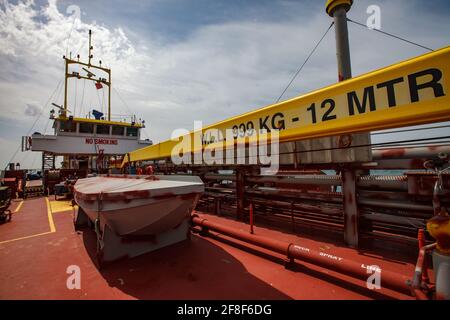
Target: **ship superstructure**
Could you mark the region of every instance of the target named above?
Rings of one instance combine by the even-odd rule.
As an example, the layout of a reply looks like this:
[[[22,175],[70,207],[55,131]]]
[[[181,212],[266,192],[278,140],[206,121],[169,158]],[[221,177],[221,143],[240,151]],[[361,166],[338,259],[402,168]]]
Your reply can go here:
[[[89,29],[89,49],[88,62],[80,61],[80,54],[75,58],[63,56],[65,62],[64,101],[62,105],[53,102],[54,109],[50,111],[50,118],[53,122],[53,134],[42,134],[37,132],[30,136],[22,138],[22,150],[38,151],[43,153],[42,164],[42,171],[49,169],[55,169],[55,157],[64,156],[63,169],[78,169],[92,171],[103,170],[114,165],[117,161],[121,160],[123,155],[133,150],[153,144],[149,139],[142,139],[141,131],[145,126],[145,120],[138,120],[135,115],[129,115],[125,118],[114,119],[111,110],[111,69],[103,66],[100,60],[97,65],[92,62],[93,56],[92,52],[93,48],[91,41],[92,33]],[[93,83],[97,89],[107,90],[107,109],[105,113],[94,109],[90,110],[86,117],[78,117],[72,113],[69,103],[69,82],[85,80]],[[103,74],[97,77],[97,72]]]

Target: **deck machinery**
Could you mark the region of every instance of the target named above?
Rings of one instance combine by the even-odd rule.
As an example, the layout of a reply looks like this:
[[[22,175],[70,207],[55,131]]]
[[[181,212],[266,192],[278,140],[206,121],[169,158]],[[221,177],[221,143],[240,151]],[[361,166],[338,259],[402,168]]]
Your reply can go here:
[[[381,246],[410,252],[417,258],[418,245],[420,249],[416,272],[411,281],[393,277],[385,282],[409,289],[418,298],[450,299],[450,259],[448,243],[450,228],[448,213],[450,203],[449,144],[405,141],[394,144],[371,144],[369,131],[446,121],[450,120],[450,46],[355,78],[351,78],[346,12],[351,8],[352,0],[328,0],[326,12],[333,18],[336,32],[339,83],[298,97],[219,122],[204,128],[199,128],[184,136],[130,152],[125,157],[122,166],[126,168],[151,164],[164,174],[189,173],[200,176],[207,186],[196,210],[212,211],[219,215],[234,215],[238,220],[286,226],[296,232],[331,233],[340,235],[349,247]],[[262,247],[287,254],[288,259],[299,258],[355,276],[366,275],[366,270],[358,270],[358,265],[338,266],[319,257],[291,254],[292,246],[283,247],[250,234],[245,234],[194,218],[192,224],[205,230],[213,230]],[[257,144],[266,139],[268,149],[279,161],[276,170],[259,158]],[[427,267],[434,272],[434,283],[429,283]],[[400,170],[398,175],[386,174],[386,170]],[[334,174],[323,174],[324,170],[333,170]],[[427,261],[433,256],[433,266]],[[355,273],[349,272],[355,266]]]

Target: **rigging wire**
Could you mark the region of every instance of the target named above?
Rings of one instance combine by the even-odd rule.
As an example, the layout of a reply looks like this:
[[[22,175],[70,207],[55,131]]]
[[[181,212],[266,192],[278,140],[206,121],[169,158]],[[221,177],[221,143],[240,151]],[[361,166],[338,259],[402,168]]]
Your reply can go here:
[[[403,149],[408,149],[425,148],[430,147],[430,145],[433,147],[449,147],[450,145],[450,141],[442,141],[438,142],[423,142],[416,144],[418,143],[408,143],[396,146],[394,145],[390,145],[379,147],[375,147],[371,149],[373,150],[387,150],[396,149],[400,147]]]
[[[60,96],[61,95],[63,86],[62,87],[62,83],[61,81],[61,85],[58,89],[58,90],[55,100],[56,104],[59,100]]]
[[[46,134],[47,130],[49,124],[51,119],[49,118],[51,117],[49,117],[46,124],[44,131],[44,136]]]
[[[410,145],[415,142],[419,142],[423,145],[423,141],[430,141],[444,139],[450,139],[450,136],[444,136],[440,137],[436,137],[419,139],[415,139],[396,141],[385,142],[356,145],[353,145],[349,147],[339,147],[323,148],[310,150],[288,151],[275,153],[271,153],[271,156],[282,155],[300,154],[312,152],[328,151],[345,149],[363,147],[379,147],[373,149],[379,149],[384,146],[389,147],[401,147],[405,146],[405,148],[411,148],[415,146],[413,145],[408,147],[408,142]],[[247,155],[242,156],[236,155],[235,156],[236,159],[242,158],[246,158],[249,156]],[[266,143],[270,144],[269,142]]]
[[[57,89],[61,84],[63,80],[64,79],[61,79],[58,84],[56,89],[55,90],[49,98],[44,105],[44,106],[41,110],[41,111],[33,123],[33,124],[27,133],[27,137],[30,134],[37,122],[39,120],[43,113],[46,107],[49,103],[55,94],[55,93]]]
[[[103,105],[102,105],[98,91],[98,89],[96,89],[96,94],[98,99],[99,107],[100,109],[101,107],[101,111],[103,114]]]
[[[49,98],[44,105],[44,106],[41,110],[41,112],[37,115],[35,120],[30,128],[27,133],[26,136],[29,136],[34,127],[42,115],[44,110],[51,100],[57,91],[59,87],[63,80],[62,78],[58,83],[55,89]],[[16,156],[19,151],[21,147],[21,143],[20,142],[16,150],[13,155],[7,163],[5,167],[5,169],[7,168],[9,163],[11,163]]]
[[[407,132],[411,132],[418,131],[435,129],[450,128],[450,125],[443,125],[439,126],[435,126],[423,128],[416,128],[400,130],[388,131],[384,132],[380,132],[370,133],[373,135],[392,134],[397,133]]]
[[[450,136],[444,136],[442,137],[438,137],[418,139],[404,140],[400,141],[396,141],[377,143],[364,144],[360,145],[355,145],[348,147],[339,147],[325,148],[309,150],[289,151],[274,153],[270,153],[271,156],[276,156],[296,154],[300,154],[313,152],[328,151],[344,149],[363,147],[375,147],[374,150],[380,149],[384,146],[388,148],[391,147],[403,147],[406,149],[417,147],[417,141],[421,144],[427,143],[421,141],[430,141],[442,139],[450,139]],[[250,157],[247,155],[240,156],[236,154],[235,157],[237,159],[244,159]],[[450,144],[444,144],[438,146],[450,146]],[[414,142],[416,142],[416,145],[413,145]]]
[[[95,100],[95,96],[96,95],[92,94],[89,96],[91,97],[89,103],[89,107],[90,105],[93,109],[94,104],[93,103],[94,98]],[[88,107],[88,114],[87,114],[90,119],[91,116],[91,109],[90,111]]]
[[[81,101],[80,112],[80,116],[83,116],[84,110],[84,101],[85,87],[86,81],[87,80],[83,79],[83,85],[82,96]]]
[[[314,53],[320,44],[334,24],[334,22],[332,22],[323,35],[320,39],[316,44],[303,63],[296,72],[283,91],[276,101],[277,104],[291,85],[303,68]]]
[[[412,148],[421,146],[432,145],[441,144],[445,144],[450,142],[449,140],[443,140],[446,138],[438,137],[432,137],[433,141],[423,141],[403,142],[393,141],[385,142],[385,145],[382,145],[388,148],[396,148],[400,147],[402,148],[407,147]],[[374,148],[380,148],[375,145],[377,144],[373,144]],[[442,140],[444,141],[436,141],[438,140]]]
[[[380,29],[372,28],[367,27],[367,25],[353,20],[348,18],[347,17],[347,21],[351,22],[355,24],[363,27],[369,30],[372,30],[380,33],[394,38],[408,43],[416,46],[420,47],[429,51],[434,51],[434,49],[432,49],[423,45],[417,43],[401,37],[381,30]]]
[[[127,102],[123,99],[118,90],[114,86],[113,89],[116,93],[119,98],[125,106],[130,115],[133,115],[133,113]],[[146,128],[141,128],[141,132],[143,132],[145,134],[146,138],[150,140],[150,136],[147,131]]]
[[[82,45],[80,47],[77,52],[76,56],[78,56],[78,55],[84,47],[86,45],[87,41],[85,41],[87,40],[83,41]]]
[[[389,147],[397,146],[402,147],[401,143],[409,143],[427,141],[439,140],[446,139],[450,139],[450,136],[444,136],[440,137],[437,137],[417,139],[404,140],[387,142],[376,143],[372,143],[359,145],[353,145],[349,147],[339,147],[325,148],[309,150],[293,151],[281,152],[277,153],[280,155],[287,154],[294,154],[312,152],[325,151],[345,149],[351,148],[366,147],[372,147],[391,146]]]
[[[130,115],[134,114],[133,113],[130,108],[126,101],[125,101],[119,93],[118,89],[115,88],[117,87],[113,87],[113,89],[116,93],[120,100],[122,101]]]
[[[104,107],[105,111],[106,114],[107,109],[106,111],[107,107],[106,109],[105,93],[105,91],[106,90],[102,89],[102,111]]]
[[[426,141],[418,143],[414,142],[410,142],[398,144],[398,146],[404,147],[405,146],[417,147],[430,145],[437,146],[443,146],[450,143],[450,140],[444,140],[442,141]],[[442,139],[446,139],[444,138],[438,137],[439,138],[436,140]],[[398,142],[392,141],[392,145],[393,144]]]
[[[78,81],[75,81],[75,95],[74,99],[75,99],[74,105],[73,116],[75,117],[77,106],[77,92],[78,84],[77,86]]]
[[[19,155],[16,160],[19,163],[23,163],[21,164],[25,163],[25,162],[28,158],[28,156],[33,152],[29,151],[27,151],[21,154],[21,159]]]
[[[30,167],[30,169],[33,169],[35,162],[37,159],[38,153],[35,153],[34,157],[33,158],[32,163]]]
[[[307,57],[303,63],[296,72],[286,87],[276,101],[278,103],[292,84],[316,50],[334,24],[333,21]],[[449,138],[447,135],[446,137],[436,137],[432,138],[398,141],[386,142],[374,144],[351,146],[352,148],[371,146],[392,146],[392,144],[398,144],[415,142]],[[427,47],[403,38],[377,29],[369,29],[366,25],[347,18],[348,21],[366,28],[370,30],[374,30],[386,35],[414,45],[430,51],[435,51],[432,49]],[[437,126],[426,128],[409,129],[386,132],[378,132],[372,134],[376,135],[426,130],[450,127],[449,124],[445,126]],[[61,80],[45,105],[31,127],[27,135],[29,135],[40,118],[46,106],[54,95],[62,82]],[[340,149],[347,148],[345,147],[337,147],[333,148],[327,148],[314,150],[286,152],[289,153],[297,153],[321,151]],[[132,114],[131,110],[116,88],[113,88],[120,99],[124,104],[128,111]],[[103,113],[104,109],[105,91],[102,92],[103,95],[101,103],[98,91],[96,90],[97,95]],[[69,43],[75,22],[75,17],[72,26],[72,27],[67,40],[67,45],[66,54],[67,52]],[[83,108],[85,81],[84,81],[83,89],[82,104],[79,108]],[[20,148],[20,144],[19,147],[11,159],[8,163],[12,161]],[[75,103],[74,116],[76,111],[77,105],[76,95],[75,96]],[[47,122],[44,133],[46,132],[49,121]],[[78,52],[84,47],[85,43],[83,43]],[[75,91],[77,92],[77,83],[76,85]],[[287,153],[279,153],[280,155]],[[35,161],[33,160],[33,166]],[[58,93],[58,99],[59,97],[59,92]]]
[[[76,15],[74,14],[73,22],[67,39],[66,52],[66,58],[68,54],[69,43],[74,26],[76,18]]]

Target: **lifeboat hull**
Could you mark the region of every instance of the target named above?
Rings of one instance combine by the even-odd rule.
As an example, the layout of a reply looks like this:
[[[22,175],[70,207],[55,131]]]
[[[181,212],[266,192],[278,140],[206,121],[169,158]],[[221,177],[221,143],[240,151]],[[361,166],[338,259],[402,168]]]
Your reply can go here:
[[[98,223],[102,231],[107,226],[117,235],[121,237],[135,237],[161,234],[178,226],[189,217],[204,189],[200,178],[191,176],[149,176],[145,177],[115,176],[92,177],[78,180],[74,188],[74,199],[91,221]]]

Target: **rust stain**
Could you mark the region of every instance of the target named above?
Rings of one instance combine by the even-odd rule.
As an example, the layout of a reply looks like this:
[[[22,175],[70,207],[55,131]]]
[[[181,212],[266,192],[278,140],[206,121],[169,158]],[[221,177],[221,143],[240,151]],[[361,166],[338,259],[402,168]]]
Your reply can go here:
[[[346,196],[346,201],[348,204],[352,204],[353,202],[353,195],[352,193],[348,193]]]
[[[406,150],[403,148],[397,148],[388,150],[382,152],[381,156],[384,157],[399,157],[405,155]]]
[[[357,234],[357,219],[356,215],[352,215],[351,218],[351,226],[353,235],[356,236]]]

